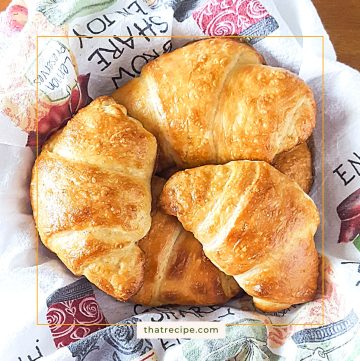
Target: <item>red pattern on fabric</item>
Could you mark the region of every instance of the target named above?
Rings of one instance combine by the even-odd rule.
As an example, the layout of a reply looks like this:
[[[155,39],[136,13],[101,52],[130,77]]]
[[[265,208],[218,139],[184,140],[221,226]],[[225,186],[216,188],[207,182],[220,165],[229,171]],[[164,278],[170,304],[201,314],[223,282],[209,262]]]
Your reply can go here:
[[[245,30],[270,15],[263,6],[260,1],[256,0],[208,0],[200,9],[193,12],[193,17],[196,22],[204,34],[211,36],[219,36],[240,34]]]
[[[56,347],[58,348],[66,346],[73,342],[83,338],[92,333],[107,326],[98,324],[108,324],[94,296],[87,296],[82,298],[56,303],[50,306],[47,313],[47,319],[54,341]]]
[[[28,16],[28,9],[24,6],[16,4],[16,5],[9,6],[6,11],[7,15],[7,24],[9,28],[10,32],[20,32],[26,24]]]

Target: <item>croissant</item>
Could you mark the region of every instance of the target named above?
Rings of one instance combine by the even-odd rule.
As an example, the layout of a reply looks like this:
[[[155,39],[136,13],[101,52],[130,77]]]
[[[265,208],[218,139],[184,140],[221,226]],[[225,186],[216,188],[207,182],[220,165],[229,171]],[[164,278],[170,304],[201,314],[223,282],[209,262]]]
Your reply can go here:
[[[144,66],[140,77],[133,79],[113,93],[114,99],[127,108],[130,115],[141,121],[145,128],[156,136],[160,150],[158,171],[175,166],[182,169],[208,164],[222,164],[232,160],[248,159],[253,160],[263,160],[271,163],[277,154],[291,149],[298,144],[303,142],[310,136],[315,125],[315,104],[312,90],[298,77],[286,70],[263,65],[264,59],[250,46],[230,38],[211,38],[189,44],[170,53],[162,55]]]
[[[313,182],[312,165],[312,158],[310,150],[306,142],[295,147],[291,150],[277,155],[273,161],[272,165],[281,172],[289,177],[293,180],[302,188],[305,193],[309,193]]]
[[[190,232],[185,231],[181,224],[175,217],[166,215],[155,205],[150,232],[139,242],[139,246],[145,253],[145,263],[144,282],[138,293],[130,298],[133,302],[144,305],[155,306],[170,304],[187,305],[208,305],[221,304],[226,302],[241,291],[235,280],[217,269],[204,255],[201,245]],[[160,192],[166,180],[154,176],[153,181],[153,200]]]
[[[144,255],[137,243],[150,230],[151,220],[151,191],[150,186],[157,150],[156,139],[137,121],[126,115],[126,109],[109,97],[100,97],[83,109],[46,143],[34,165],[31,184],[31,201],[38,231],[43,244],[54,252],[75,275],[84,275],[99,288],[120,300],[125,300],[138,291],[143,281],[144,265]]]
[[[303,143],[288,151],[281,153],[274,158],[272,165],[281,172],[286,175],[293,180],[302,188],[304,192],[309,193],[313,182],[312,165],[312,158],[310,150],[307,143]],[[173,167],[162,171],[161,176],[167,179],[181,169]]]
[[[256,307],[264,311],[276,311],[284,309],[291,305],[306,302],[313,299],[317,290],[318,267],[318,258],[313,238],[319,223],[319,215],[315,205],[296,183],[265,162],[251,161],[234,161],[223,165],[209,165],[178,172],[167,181],[160,197],[161,206],[166,213],[177,216],[184,228],[192,233],[202,243],[205,255],[221,270],[234,277],[242,289],[252,297]]]

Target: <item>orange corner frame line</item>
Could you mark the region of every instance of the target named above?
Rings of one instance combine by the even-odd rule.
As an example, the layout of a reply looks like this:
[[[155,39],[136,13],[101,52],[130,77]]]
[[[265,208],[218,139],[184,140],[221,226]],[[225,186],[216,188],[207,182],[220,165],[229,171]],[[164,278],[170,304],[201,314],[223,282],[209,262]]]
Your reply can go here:
[[[324,186],[325,172],[325,105],[324,101],[325,95],[325,88],[324,73],[325,63],[324,59],[325,47],[325,40],[324,36],[313,35],[297,36],[295,35],[291,36],[284,35],[274,36],[248,36],[235,35],[231,36],[221,36],[223,37],[248,39],[261,38],[317,38],[322,40],[322,82],[321,127],[322,133],[321,156],[321,178],[322,176],[321,203],[322,209],[321,216],[321,265],[322,281],[321,285],[322,303],[322,323],[284,324],[270,324],[275,327],[296,326],[321,326],[325,325],[325,307],[324,303],[325,283],[325,259],[324,250],[325,228],[325,188]],[[52,324],[39,322],[39,269],[38,265],[39,261],[39,236],[37,232],[36,251],[36,326],[86,326],[89,324]],[[36,77],[38,77],[39,71],[39,38],[87,38],[87,36],[63,35],[36,35]],[[36,156],[38,157],[39,153],[38,112],[39,87],[36,81]],[[132,36],[135,38],[182,38],[186,39],[205,38],[210,37],[206,35],[196,36],[165,36]],[[136,326],[136,324],[124,324],[118,323],[110,324],[90,324],[96,326]],[[256,323],[254,324],[230,324],[225,326],[263,326],[263,323]],[[94,35],[93,38],[102,38],[129,37],[120,35],[108,36]],[[36,187],[38,187],[38,174],[36,171]],[[37,199],[38,197],[38,188],[37,190]],[[37,200],[37,209],[38,207],[38,198]]]

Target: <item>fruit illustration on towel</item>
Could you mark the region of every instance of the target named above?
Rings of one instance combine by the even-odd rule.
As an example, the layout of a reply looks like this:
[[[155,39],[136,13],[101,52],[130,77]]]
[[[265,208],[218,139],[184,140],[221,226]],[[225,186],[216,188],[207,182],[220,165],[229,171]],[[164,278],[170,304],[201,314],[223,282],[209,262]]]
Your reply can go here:
[[[18,32],[22,30],[27,21],[28,15],[28,10],[26,6],[21,1],[21,4],[17,4],[10,6],[7,10],[7,24],[11,32]]]
[[[356,245],[360,243],[360,188],[359,188],[339,204],[337,208],[337,212],[339,217],[341,221],[341,225],[339,237],[338,242],[341,243],[354,242]]]
[[[35,131],[30,131],[28,138],[27,145],[30,146],[42,145],[49,136],[67,123],[80,109],[89,104],[92,100],[88,94],[88,85],[90,74],[79,75],[77,81],[78,85],[72,90],[70,96],[64,101],[59,104],[53,105],[45,116],[39,119],[38,128],[38,139]]]

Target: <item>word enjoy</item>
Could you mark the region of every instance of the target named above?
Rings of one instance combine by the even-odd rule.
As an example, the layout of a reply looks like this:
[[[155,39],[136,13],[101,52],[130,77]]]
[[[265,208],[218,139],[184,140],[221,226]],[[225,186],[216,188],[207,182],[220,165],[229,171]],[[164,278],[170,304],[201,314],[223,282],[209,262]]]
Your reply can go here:
[[[347,163],[345,164],[341,163],[341,164],[337,166],[337,168],[333,170],[333,174],[336,174],[342,181],[344,185],[345,186],[349,185],[356,177],[360,177],[360,157],[356,152],[352,152],[355,158],[349,159],[347,159]]]

